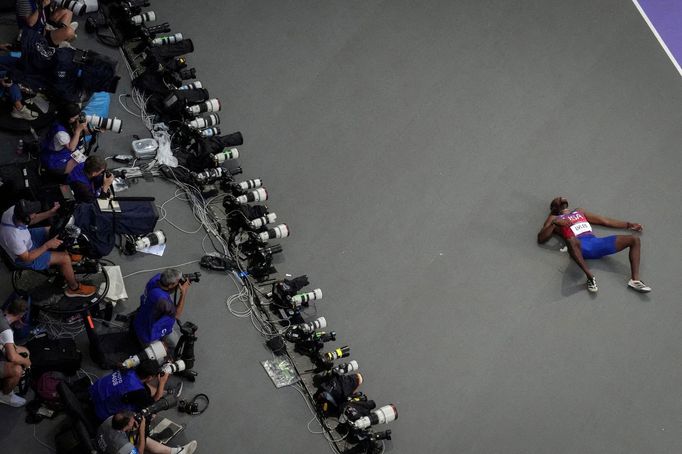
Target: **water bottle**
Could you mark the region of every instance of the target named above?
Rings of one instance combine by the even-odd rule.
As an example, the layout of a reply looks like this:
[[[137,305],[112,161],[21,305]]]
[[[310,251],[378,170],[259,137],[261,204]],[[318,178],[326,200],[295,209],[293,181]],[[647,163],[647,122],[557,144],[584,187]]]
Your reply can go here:
[[[16,150],[16,154],[19,155],[23,155],[24,151],[24,143],[23,139],[20,139],[17,145]]]

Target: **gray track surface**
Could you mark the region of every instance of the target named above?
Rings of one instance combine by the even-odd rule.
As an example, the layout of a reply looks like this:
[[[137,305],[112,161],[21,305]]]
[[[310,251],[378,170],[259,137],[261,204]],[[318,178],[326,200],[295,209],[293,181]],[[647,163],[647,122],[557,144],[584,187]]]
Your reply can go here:
[[[679,207],[682,81],[630,1],[489,0],[465,1],[163,1],[152,5],[158,16],[192,39],[197,50],[188,58],[209,91],[222,99],[222,131],[241,129],[246,139],[241,161],[247,178],[263,177],[271,196],[269,205],[292,230],[279,269],[294,275],[306,273],[326,297],[316,306],[359,362],[366,381],[362,389],[379,404],[394,402],[401,412],[388,453],[676,453],[682,449],[680,398],[682,335],[677,326],[682,314],[678,298],[681,241],[677,231],[682,219]],[[193,389],[211,395],[211,408],[202,418],[190,420],[186,435],[199,440],[201,452],[326,453],[325,440],[306,431],[308,413],[293,390],[275,391],[257,362],[269,356],[249,322],[229,316],[221,300],[235,289],[217,275],[197,286],[186,316],[201,325],[198,368],[202,374]],[[593,263],[601,291],[594,297],[584,290],[584,279],[555,241],[541,248],[534,241],[551,199],[558,194],[589,210],[644,224],[642,277],[655,291],[646,297],[627,290],[628,266],[626,253]],[[173,230],[167,261],[143,257],[121,261],[125,272],[196,259],[200,235],[190,240]],[[0,415],[14,427],[8,452],[39,452],[27,429],[4,407]],[[141,185],[162,200],[170,196],[169,184]],[[148,276],[137,276],[127,284],[132,300]],[[190,220],[180,202],[169,210],[170,218]]]

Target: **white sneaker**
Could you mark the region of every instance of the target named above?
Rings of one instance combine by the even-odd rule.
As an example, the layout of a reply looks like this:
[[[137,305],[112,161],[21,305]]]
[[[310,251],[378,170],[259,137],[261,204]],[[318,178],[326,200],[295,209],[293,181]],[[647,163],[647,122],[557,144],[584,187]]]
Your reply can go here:
[[[32,121],[38,118],[39,114],[33,110],[28,108],[26,105],[23,105],[21,109],[18,110],[14,108],[12,108],[11,114],[10,114],[12,118],[19,119],[27,120],[28,121]]]
[[[632,279],[628,281],[628,286],[636,291],[643,293],[647,293],[652,291],[651,287],[650,287],[645,284],[640,280],[632,280]]]
[[[2,403],[14,407],[21,407],[26,404],[26,400],[12,392],[9,394],[4,394],[0,393],[0,403]]]
[[[178,454],[192,454],[196,451],[197,447],[197,442],[198,441],[194,440],[185,445],[180,447],[180,450]]]
[[[78,29],[79,23],[75,21],[70,23],[70,27],[72,28],[74,32]]]
[[[592,293],[596,293],[598,290],[597,284],[596,282],[596,278],[593,276],[592,278],[588,278],[587,283],[586,281],[587,290]]]

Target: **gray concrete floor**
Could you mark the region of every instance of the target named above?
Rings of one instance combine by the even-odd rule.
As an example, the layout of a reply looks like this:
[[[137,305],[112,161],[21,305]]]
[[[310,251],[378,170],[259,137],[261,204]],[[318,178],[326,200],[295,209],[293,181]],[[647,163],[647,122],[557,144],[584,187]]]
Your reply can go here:
[[[400,411],[389,453],[673,453],[681,450],[682,403],[678,397],[682,335],[676,325],[682,314],[676,296],[681,245],[676,229],[682,220],[680,208],[680,78],[631,2],[623,1],[373,1],[190,2],[169,0],[152,5],[158,16],[193,40],[197,49],[189,58],[208,90],[223,100],[223,131],[240,129],[247,138],[241,161],[247,178],[263,177],[271,194],[270,206],[292,229],[279,271],[307,275],[326,295],[317,307],[360,363],[366,382],[362,389],[380,404],[394,402]],[[248,321],[231,318],[221,301],[236,290],[221,277],[212,276],[198,287],[187,316],[201,325],[198,369],[203,373],[193,389],[211,394],[211,411],[188,424],[187,435],[200,441],[201,452],[325,453],[325,439],[308,433],[306,406],[293,390],[275,391],[257,362],[269,356]],[[593,264],[601,290],[595,298],[585,291],[582,274],[557,247],[539,248],[534,241],[552,197],[562,194],[585,209],[644,224],[642,276],[655,290],[645,297],[627,289],[628,263],[624,253]],[[189,239],[168,227],[172,234],[168,259],[141,257],[119,261],[126,272],[199,258],[201,235]],[[39,452],[16,412],[0,409],[10,452]],[[153,192],[160,201],[173,195],[170,185],[143,183],[132,191]],[[180,203],[169,215],[192,224]],[[131,295],[144,284],[145,275],[128,282]]]

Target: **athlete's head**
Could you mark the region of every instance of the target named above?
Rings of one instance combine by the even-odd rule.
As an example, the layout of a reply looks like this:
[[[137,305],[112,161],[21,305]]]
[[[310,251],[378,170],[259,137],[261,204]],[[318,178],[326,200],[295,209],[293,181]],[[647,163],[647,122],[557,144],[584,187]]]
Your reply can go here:
[[[552,214],[557,215],[561,214],[564,210],[568,209],[568,202],[566,198],[560,196],[553,199],[550,204],[550,210]]]

